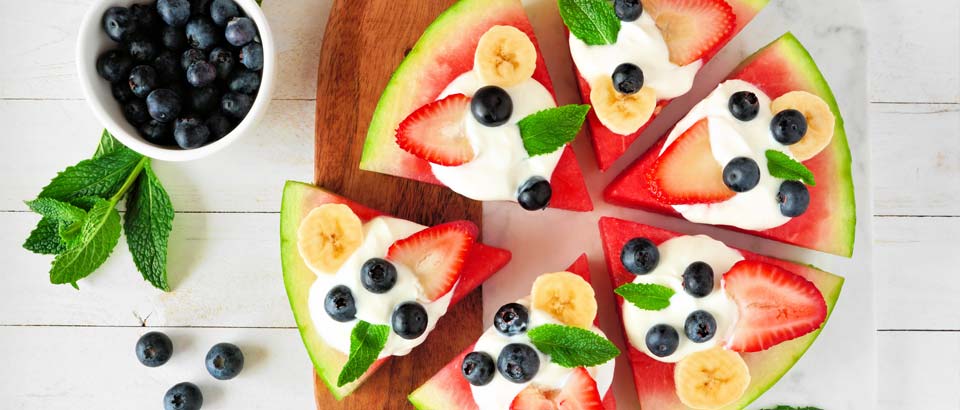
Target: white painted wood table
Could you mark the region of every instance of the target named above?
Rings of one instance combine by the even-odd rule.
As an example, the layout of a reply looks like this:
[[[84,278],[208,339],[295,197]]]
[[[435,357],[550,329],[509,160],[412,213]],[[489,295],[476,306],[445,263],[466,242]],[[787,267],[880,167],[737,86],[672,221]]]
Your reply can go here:
[[[280,81],[267,119],[248,137],[209,160],[185,164],[155,164],[177,210],[170,250],[171,294],[157,292],[140,279],[122,242],[106,265],[80,284],[82,291],[48,285],[48,257],[34,256],[19,247],[38,218],[23,205],[60,169],[92,154],[100,128],[83,100],[74,67],[73,48],[78,21],[89,0],[0,0],[0,258],[3,268],[0,295],[0,409],[125,409],[158,408],[164,390],[179,381],[195,381],[204,391],[208,409],[312,409],[311,367],[299,338],[282,287],[276,235],[282,183],[284,179],[312,180],[316,62],[330,1],[304,0],[264,1],[280,49]],[[863,397],[861,409],[960,409],[960,179],[960,4],[955,0],[927,0],[921,8],[912,0],[863,0],[869,37],[869,137],[872,150],[873,215],[861,214],[860,223],[872,223],[879,374],[848,381],[851,385],[878,384],[878,398]],[[242,345],[249,360],[243,375],[231,382],[216,382],[205,373],[201,359],[210,345],[228,340]],[[145,369],[133,357],[133,345],[146,328],[161,328],[173,338],[177,351],[172,361],[159,369]]]

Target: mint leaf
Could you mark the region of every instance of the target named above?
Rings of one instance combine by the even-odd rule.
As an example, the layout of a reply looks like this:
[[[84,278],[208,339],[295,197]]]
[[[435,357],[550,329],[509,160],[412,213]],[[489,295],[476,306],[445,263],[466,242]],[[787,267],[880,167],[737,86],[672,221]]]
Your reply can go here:
[[[124,216],[124,229],[128,246],[135,264],[145,279],[155,287],[165,291],[169,290],[166,267],[168,240],[174,217],[174,211],[169,197],[150,166],[146,165],[128,195],[126,202],[127,211]]]
[[[588,45],[603,45],[616,43],[621,24],[610,2],[603,0],[558,0],[559,11],[564,23],[573,35]]]
[[[615,289],[615,293],[621,296],[626,300],[642,310],[658,311],[667,308],[670,304],[670,299],[676,292],[672,289],[665,286],[653,284],[649,284],[627,283]]]
[[[77,164],[62,171],[41,191],[39,197],[51,198],[64,201],[86,196],[95,196],[103,198],[109,198],[119,191],[124,183],[135,169],[142,158],[139,154],[124,148],[97,158],[82,161]]]
[[[100,142],[93,157],[94,159],[127,148],[118,141],[105,129],[104,129],[102,133]]]
[[[554,363],[567,368],[596,366],[607,362],[620,354],[619,349],[611,342],[605,338],[589,330],[576,327],[552,324],[546,324],[534,328],[528,331],[528,336],[535,347],[543,353],[549,355]]]
[[[783,153],[776,150],[767,150],[765,153],[769,173],[774,177],[787,180],[799,180],[808,185],[815,186],[815,180],[814,175],[806,166]]]
[[[110,254],[118,241],[120,233],[120,216],[114,207],[116,202],[98,199],[88,213],[75,243],[70,246],[68,250],[58,255],[54,260],[50,273],[51,283],[58,284],[74,283],[90,274],[104,262]]]
[[[86,215],[86,211],[69,203],[50,198],[41,198],[25,202],[28,207],[35,212],[45,217],[64,222],[71,223],[83,220]]]
[[[762,409],[765,410],[822,410],[822,409],[815,407],[796,407],[781,405],[772,408]]]
[[[60,222],[52,218],[44,217],[39,221],[37,226],[31,233],[23,245],[24,248],[36,254],[55,255],[66,251],[66,246],[60,235]]]
[[[377,359],[384,347],[390,332],[390,327],[386,325],[374,325],[360,320],[351,332],[350,354],[338,378],[337,387],[341,387],[360,378]]]
[[[569,105],[540,111],[523,118],[518,124],[525,149],[530,157],[551,153],[574,140],[582,125],[590,108],[588,105]]]

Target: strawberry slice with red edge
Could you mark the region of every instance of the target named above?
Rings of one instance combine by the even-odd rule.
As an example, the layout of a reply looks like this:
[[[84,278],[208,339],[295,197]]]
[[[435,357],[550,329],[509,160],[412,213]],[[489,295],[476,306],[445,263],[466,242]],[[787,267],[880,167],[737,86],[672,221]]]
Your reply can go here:
[[[398,262],[410,268],[417,277],[426,298],[431,301],[436,300],[449,292],[457,281],[467,256],[478,235],[478,228],[470,221],[457,221],[428,228],[393,243],[387,253],[387,259]]]
[[[396,134],[396,141],[399,147],[417,157],[435,164],[447,166],[457,166],[471,161],[475,156],[472,146],[465,132],[464,121],[469,109],[470,98],[462,94],[454,94],[424,106],[415,111],[399,124]]]
[[[722,175],[723,169],[714,157],[711,148],[708,121],[705,117],[687,130],[669,145],[650,170],[648,178],[650,192],[663,203],[671,205],[715,203],[724,201],[734,196],[735,192],[731,190],[724,184]]]
[[[740,352],[755,352],[765,350],[780,343],[803,336],[820,328],[827,318],[827,306],[821,293],[813,283],[801,276],[774,265],[761,262],[744,260],[737,263],[723,276],[723,285],[726,292],[737,303],[739,316],[732,335],[726,343],[727,348]]]
[[[510,410],[605,410],[595,381],[583,367],[575,369],[562,389],[558,390],[545,390],[532,385],[521,391],[511,404]]]
[[[689,64],[701,59],[710,59],[732,35],[736,27],[736,16],[731,6],[725,0],[643,0],[644,11],[650,13],[661,32],[668,47],[671,62],[681,66]]]

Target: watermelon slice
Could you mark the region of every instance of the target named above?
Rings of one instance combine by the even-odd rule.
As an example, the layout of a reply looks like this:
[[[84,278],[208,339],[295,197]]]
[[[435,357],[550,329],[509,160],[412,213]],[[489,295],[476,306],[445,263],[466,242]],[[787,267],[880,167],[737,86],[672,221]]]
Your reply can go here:
[[[284,188],[281,213],[281,256],[285,288],[303,341],[319,376],[338,400],[351,393],[388,358],[376,361],[361,378],[342,387],[336,387],[337,378],[347,359],[346,355],[326,344],[319,335],[311,316],[308,302],[310,289],[317,276],[304,263],[297,246],[297,233],[301,220],[313,209],[323,204],[335,203],[348,205],[364,222],[380,215],[381,213],[312,185],[288,181]],[[459,280],[449,305],[452,306],[510,261],[511,252],[474,242],[460,271]]]
[[[553,86],[531,25],[519,0],[460,0],[439,16],[427,29],[397,69],[384,91],[371,120],[360,164],[361,169],[437,184],[441,184],[432,173],[429,163],[401,149],[396,142],[396,129],[404,119],[421,107],[435,101],[442,91],[458,76],[473,69],[475,51],[480,37],[493,26],[504,25],[516,27],[527,34],[537,48],[538,58],[533,78],[553,94]],[[568,144],[551,178],[553,193],[550,207],[578,211],[591,211],[593,206],[574,153]]]
[[[460,367],[464,357],[472,351],[475,346],[471,345],[451,361],[429,380],[409,395],[409,399],[418,410],[474,410],[478,408],[473,398],[469,383],[462,376]],[[591,276],[587,257],[584,253],[566,270],[582,277],[589,283]],[[603,397],[603,408],[607,410],[615,410],[616,406],[612,386]]]
[[[741,354],[748,366],[751,377],[750,385],[740,399],[724,409],[742,409],[774,385],[800,358],[822,331],[822,327],[804,336],[777,345],[763,351]],[[641,407],[660,410],[686,409],[675,393],[674,376],[674,364],[657,361],[628,344],[629,358]],[[603,217],[599,223],[605,256],[613,288],[632,281],[635,276],[624,268],[620,261],[621,249],[626,242],[635,237],[645,237],[657,244],[680,235],[665,230],[619,219]],[[761,262],[779,267],[803,277],[813,283],[821,293],[827,305],[828,319],[838,299],[844,279],[811,266],[803,265],[754,254],[744,251],[739,251],[747,261]],[[624,300],[617,295],[618,307]]]
[[[808,52],[792,34],[787,33],[744,61],[728,78],[742,80],[753,84],[773,99],[791,91],[807,91],[820,97],[829,105],[837,120],[832,141],[824,150],[804,163],[816,177],[816,186],[809,186],[810,204],[805,213],[776,228],[747,232],[758,236],[812,249],[848,257],[852,255],[855,232],[856,212],[851,167],[851,156],[839,109],[831,90]],[[647,174],[654,165],[666,137],[664,137],[619,176],[605,189],[604,198],[614,204],[672,215],[679,215],[672,207],[659,201],[647,188]]]

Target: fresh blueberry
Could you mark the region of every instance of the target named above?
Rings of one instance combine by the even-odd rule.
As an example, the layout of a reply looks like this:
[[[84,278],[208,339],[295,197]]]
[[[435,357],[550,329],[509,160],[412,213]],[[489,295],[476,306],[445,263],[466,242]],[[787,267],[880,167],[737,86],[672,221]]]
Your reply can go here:
[[[500,308],[496,313],[494,317],[494,326],[502,335],[511,336],[525,332],[528,324],[528,309],[524,306],[518,303],[508,303]]]
[[[237,376],[242,370],[244,366],[244,356],[240,348],[233,344],[229,343],[218,343],[211,348],[208,352],[205,359],[206,368],[210,375],[219,380],[230,380]]]
[[[761,176],[760,169],[756,162],[752,159],[747,157],[736,157],[726,164],[722,172],[723,181],[728,188],[735,192],[740,193],[750,191],[758,185]]]
[[[214,114],[208,118],[205,122],[211,133],[211,142],[222,138],[232,131],[234,126],[229,119],[219,114]]]
[[[629,63],[625,63],[618,66],[612,75],[613,85],[618,92],[625,94],[634,94],[640,91],[644,83],[644,76],[642,70],[636,65]]]
[[[187,39],[184,30],[181,28],[169,26],[164,26],[161,32],[160,36],[162,44],[168,49],[174,51],[181,51],[187,47]]]
[[[224,26],[232,19],[240,16],[240,11],[239,9],[233,0],[214,0],[210,7],[210,15],[215,24],[220,26]]]
[[[488,384],[492,381],[496,371],[494,362],[492,358],[489,354],[482,352],[475,351],[466,355],[463,360],[461,366],[461,371],[463,376],[471,385],[478,386],[483,386]]]
[[[692,341],[696,343],[703,343],[708,341],[713,338],[717,330],[717,322],[713,315],[708,312],[701,310],[697,310],[690,314],[685,320],[684,329],[686,336]]]
[[[180,63],[181,67],[185,72],[193,63],[201,61],[206,61],[206,54],[201,50],[192,48],[185,51],[181,56]]]
[[[254,40],[257,33],[256,27],[252,20],[246,17],[237,17],[230,20],[227,24],[225,31],[225,38],[230,44],[236,47],[241,47]]]
[[[235,71],[228,83],[228,87],[231,91],[246,94],[255,94],[259,88],[262,79],[258,73],[245,69],[247,68],[242,68]]]
[[[787,180],[781,184],[776,197],[782,215],[789,217],[796,217],[805,213],[809,205],[810,197],[807,187],[802,182],[791,180]]]
[[[512,115],[513,107],[512,100],[509,94],[502,88],[495,86],[485,86],[476,91],[470,103],[471,112],[478,122],[489,127],[495,127],[506,123]]]
[[[171,122],[178,116],[181,110],[181,101],[179,96],[170,89],[160,89],[152,91],[147,97],[146,100],[148,111],[153,119],[162,122]]]
[[[807,131],[807,122],[805,116],[799,111],[792,109],[787,109],[776,114],[771,122],[771,131],[775,139],[782,144],[787,145],[791,145],[797,143],[803,138]]]
[[[740,91],[733,94],[728,101],[728,108],[734,118],[744,122],[752,120],[758,115],[760,106],[756,94],[748,91]]]
[[[158,75],[153,67],[146,65],[139,65],[132,69],[128,78],[128,83],[131,90],[137,97],[144,98],[157,88],[158,82]]]
[[[545,179],[541,177],[531,177],[519,188],[517,198],[518,202],[522,208],[529,211],[540,210],[544,209],[548,206],[552,196],[552,188],[550,183]]]
[[[659,324],[652,327],[647,333],[645,337],[646,348],[653,354],[658,357],[665,357],[674,353],[678,347],[679,343],[679,334],[673,327],[665,324]]]
[[[123,114],[129,123],[135,126],[143,124],[151,120],[151,118],[145,104],[142,100],[134,100],[124,104],[123,109]]]
[[[172,136],[170,124],[157,121],[151,119],[137,128],[141,136],[147,141],[154,144],[164,146],[175,145]]]
[[[656,268],[659,262],[659,251],[657,247],[653,242],[646,238],[633,238],[624,245],[621,252],[620,258],[623,265],[628,271],[636,275],[648,274]]]
[[[153,66],[161,83],[168,84],[180,81],[182,74],[178,59],[174,53],[168,50],[163,50],[153,62]]]
[[[540,363],[540,359],[537,353],[531,346],[521,343],[512,343],[505,346],[501,351],[498,357],[497,364],[497,368],[500,374],[509,381],[516,383],[526,383],[533,379],[539,370]]]
[[[191,4],[191,12],[193,16],[200,15],[205,15],[209,14],[210,6],[213,0],[190,0]]]
[[[324,308],[330,317],[339,322],[348,322],[356,318],[357,310],[353,295],[349,288],[343,285],[338,285],[330,290],[325,297]]]
[[[220,100],[220,93],[216,87],[208,86],[209,87],[193,88],[190,92],[190,107],[194,113],[206,115],[218,109]]]
[[[161,19],[156,9],[153,5],[143,4],[135,4],[130,7],[130,11],[134,17],[137,23],[137,29],[142,32],[152,32],[161,26]]]
[[[203,402],[203,396],[201,391],[194,383],[184,382],[176,385],[169,389],[164,396],[164,410],[197,410],[201,409]]]
[[[156,57],[159,52],[159,48],[155,43],[145,36],[136,35],[131,37],[126,44],[126,49],[129,55],[135,60],[142,62],[149,62],[156,58]]]
[[[201,16],[193,18],[187,23],[185,33],[190,47],[204,50],[208,50],[214,46],[217,41],[217,28],[209,18]]]
[[[157,0],[157,9],[162,19],[170,26],[179,27],[185,25],[190,17],[191,13],[190,4],[188,0]]]
[[[158,332],[150,332],[141,336],[137,342],[135,351],[138,359],[144,366],[151,367],[157,367],[166,363],[171,357],[173,353],[173,345],[171,339],[165,334]]]
[[[178,146],[184,149],[193,149],[198,148],[206,144],[210,138],[210,132],[206,125],[200,119],[189,117],[176,120],[174,130],[174,138]]]
[[[614,9],[617,16],[621,21],[630,22],[637,20],[642,14],[643,8],[640,0],[615,0],[614,5]]]
[[[361,283],[364,288],[373,293],[380,294],[385,293],[392,289],[396,283],[398,276],[396,267],[390,262],[381,258],[371,258],[364,263],[361,268]]]
[[[684,271],[682,275],[683,283],[683,287],[686,292],[691,295],[698,298],[704,297],[710,294],[714,287],[714,273],[712,267],[706,263],[701,261],[697,261],[690,264]]]
[[[420,304],[416,302],[404,302],[397,306],[393,312],[391,320],[393,331],[399,336],[405,339],[415,339],[421,336],[426,330],[428,323],[428,317],[426,309]]]
[[[210,54],[208,61],[216,67],[217,77],[222,80],[227,80],[234,68],[235,60],[232,52],[225,48],[218,47],[213,49]]]
[[[241,49],[240,58],[241,63],[249,69],[254,71],[258,71],[262,69],[264,63],[262,45],[257,42],[250,42]]]
[[[124,103],[136,98],[136,97],[131,90],[127,82],[123,81],[111,84],[111,91],[115,99],[119,102]]]
[[[212,83],[216,78],[216,68],[210,63],[206,61],[198,61],[191,64],[188,68],[186,74],[187,81],[194,87],[204,87]]]
[[[96,63],[97,72],[103,78],[112,83],[120,81],[126,81],[130,69],[133,65],[133,60],[124,52],[117,50],[109,50],[99,56]]]
[[[242,120],[247,114],[251,108],[253,103],[253,98],[245,94],[235,93],[231,92],[224,95],[221,101],[221,109],[225,114],[238,120]]]
[[[113,40],[119,42],[124,41],[137,30],[137,22],[135,17],[129,9],[122,7],[111,7],[106,11],[102,17],[102,26],[107,35]]]

